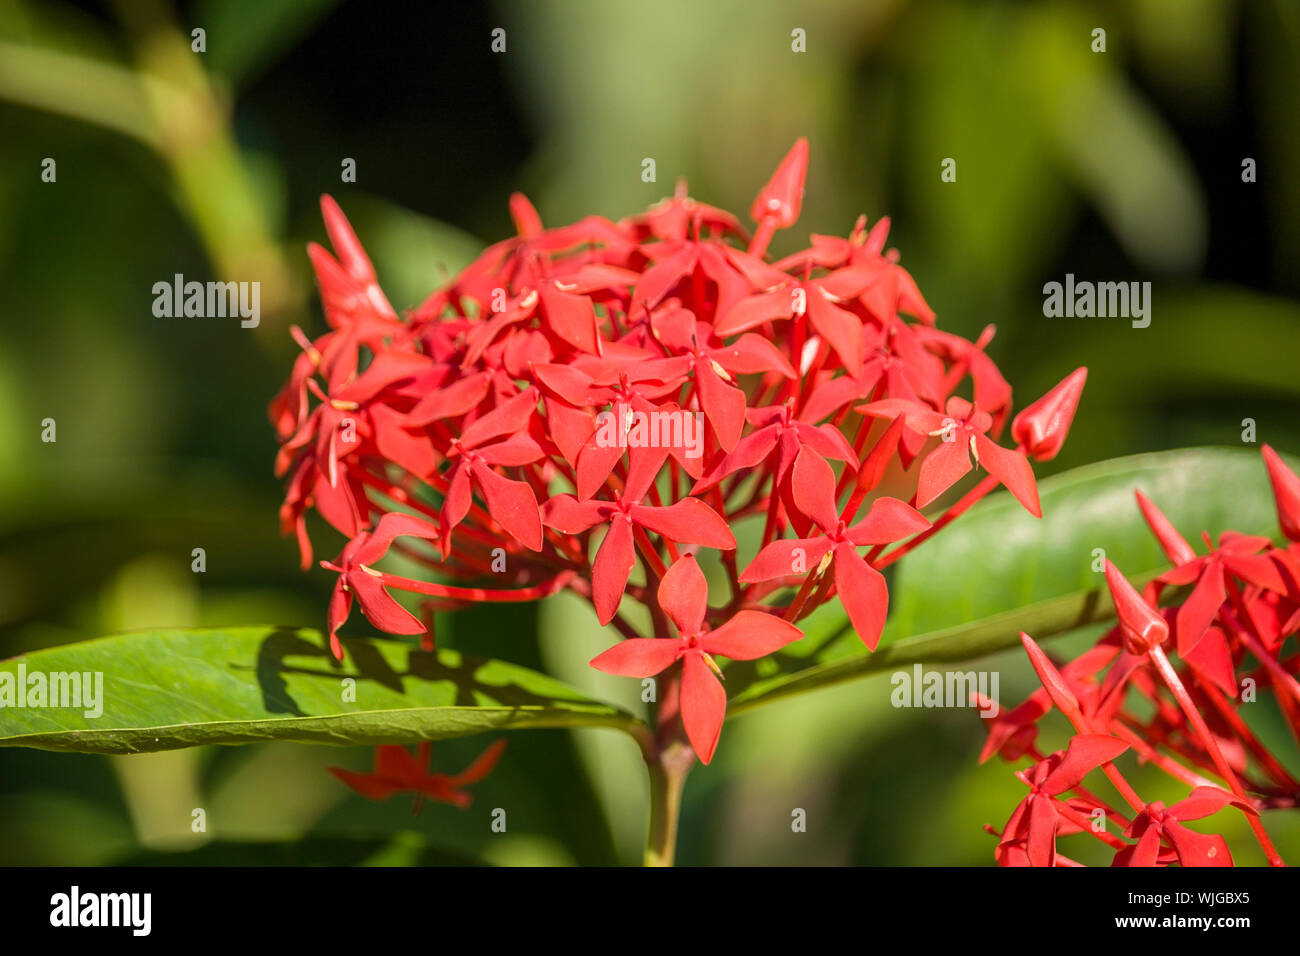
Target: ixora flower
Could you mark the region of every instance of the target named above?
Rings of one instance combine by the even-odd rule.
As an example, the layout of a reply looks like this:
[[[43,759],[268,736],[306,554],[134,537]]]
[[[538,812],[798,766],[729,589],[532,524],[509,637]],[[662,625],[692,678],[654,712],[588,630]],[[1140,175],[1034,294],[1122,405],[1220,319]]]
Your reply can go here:
[[[333,252],[310,245],[328,329],[314,339],[294,329],[301,352],[269,415],[281,441],[276,471],[288,478],[281,527],[297,537],[305,567],[312,563],[311,515],[344,538],[335,558],[320,563],[338,576],[327,614],[331,650],[341,659],[348,645],[337,637],[355,605],[380,632],[433,639],[434,613],[483,602],[534,601],[564,589],[587,600],[615,643],[592,666],[631,678],[658,678],[656,747],[712,760],[726,711],[725,662],[764,657],[800,638],[799,621],[818,607],[837,601],[869,649],[879,642],[890,599],[883,570],[1001,483],[1036,516],[1040,507],[1030,459],[1050,459],[1065,440],[1083,383],[1081,369],[1014,419],[1012,448],[997,440],[1011,413],[1011,389],[990,356],[991,326],[974,342],[941,330],[914,280],[886,244],[889,221],[858,218],[847,237],[813,235],[809,247],[774,260],[766,250],[777,232],[794,226],[801,210],[810,150],[800,139],[754,201],[752,238],[733,215],[678,192],[648,211],[616,222],[598,216],[550,229],[522,195],[509,200],[518,235],[497,243],[413,310],[400,316],[381,290],[375,270],[339,206],[326,196],[321,206]],[[384,749],[374,775],[339,777],[371,797],[398,789],[435,790],[406,751]],[[990,474],[944,511],[943,497],[976,467]],[[762,534],[738,540],[736,529],[749,518]],[[406,562],[403,575],[382,568],[391,553]],[[705,576],[716,581],[711,606]]]
[[[1000,832],[995,857],[1000,865],[1079,865],[1056,851],[1057,836],[1087,833],[1110,849],[1115,866],[1232,866],[1234,861],[1225,836],[1191,830],[1184,822],[1205,819],[1229,808],[1242,814],[1270,865],[1284,865],[1260,818],[1262,810],[1295,806],[1300,784],[1245,720],[1246,704],[1256,699],[1242,687],[1270,689],[1293,736],[1300,740],[1300,682],[1295,677],[1296,657],[1283,657],[1283,642],[1300,631],[1300,582],[1293,547],[1276,547],[1270,539],[1224,532],[1216,548],[1206,534],[1207,555],[1199,555],[1155,505],[1138,490],[1138,506],[1173,567],[1139,591],[1111,562],[1106,563],[1106,579],[1119,620],[1091,649],[1059,668],[1028,634],[1021,638],[1043,687],[1026,701],[987,720],[989,736],[980,760],[996,754],[1012,764],[1028,758],[1033,766],[1016,773],[1032,790]],[[1187,796],[1171,805],[1141,797],[1113,761],[1125,749],[1187,789]],[[1300,480],[1267,445],[1263,453],[1275,494],[1282,535],[1292,537]],[[1039,722],[1055,708],[1076,732],[1066,752],[1044,757],[1037,745]],[[1095,770],[1104,775],[1125,806],[1114,806],[1083,785],[1083,777]],[[1182,603],[1160,606],[1161,596],[1177,592]]]
[[[431,758],[431,745],[426,742],[419,745],[417,755],[413,755],[403,746],[381,746],[376,749],[373,773],[362,773],[335,767],[328,768],[334,776],[353,790],[371,799],[382,801],[401,791],[415,793],[413,812],[417,812],[425,798],[453,805],[463,809],[470,805],[473,797],[463,788],[486,778],[505,751],[506,741],[497,741],[486,749],[461,773],[453,775],[431,773],[427,768]]]
[[[751,660],[763,657],[802,637],[800,630],[776,615],[755,610],[743,610],[712,631],[705,624],[707,605],[707,581],[693,556],[687,555],[678,560],[664,575],[658,589],[658,603],[678,631],[678,639],[634,638],[624,641],[593,659],[590,664],[598,670],[629,677],[644,678],[660,673],[680,661],[682,665],[680,708],[685,731],[702,763],[711,762],[725,716],[726,696],[719,678],[722,673],[712,654],[736,660]]]

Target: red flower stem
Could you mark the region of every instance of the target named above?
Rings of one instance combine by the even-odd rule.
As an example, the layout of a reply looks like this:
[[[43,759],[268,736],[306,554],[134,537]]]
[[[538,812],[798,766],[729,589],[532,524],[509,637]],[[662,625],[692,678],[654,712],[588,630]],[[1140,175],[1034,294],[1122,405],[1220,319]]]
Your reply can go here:
[[[431,569],[446,571],[450,570],[444,562],[406,542],[398,540],[393,542],[392,549],[413,560]],[[462,550],[454,554],[454,560],[463,566],[468,573],[491,574],[490,562],[478,558]]]
[[[800,617],[806,617],[819,607],[830,599],[832,590],[834,586],[834,575],[824,574],[817,590],[807,603]]]
[[[1152,747],[1137,733],[1116,717],[1107,729],[1114,735],[1128,742],[1139,755],[1165,772],[1193,788],[1200,786],[1214,786],[1213,781],[1186,767]]]
[[[773,480],[773,487],[768,499],[767,513],[760,550],[772,542],[777,534],[778,514],[780,507],[780,497],[775,486],[775,480]]]
[[[737,598],[741,595],[743,590],[739,580],[736,549],[720,551],[721,560],[727,575],[733,599]],[[726,514],[725,505],[719,486],[715,486],[712,492],[715,509],[719,514]]]
[[[654,506],[663,506],[663,500],[656,484],[651,483],[646,493],[651,502]]]
[[[772,237],[777,229],[776,220],[772,217],[764,217],[759,223],[748,249],[749,254],[757,258],[762,258],[765,254]]]
[[[866,489],[857,486],[858,470],[850,468],[846,465],[841,472],[835,491],[835,500],[839,502],[852,482],[854,490],[841,516],[850,522],[867,493]],[[864,416],[860,416],[852,447],[859,466],[862,462],[867,439],[871,430],[871,421]]]
[[[436,519],[440,518],[439,512],[412,495],[405,490],[366,470],[361,470],[358,475],[363,483],[372,487],[396,501],[425,515]],[[466,516],[474,518],[487,527],[495,526],[495,522],[482,507],[472,502]],[[441,494],[446,495],[448,488],[446,480],[440,475],[431,475],[426,482]]]
[[[1157,645],[1151,648],[1148,655],[1201,739],[1203,745],[1213,760],[1218,771],[1235,795],[1244,800],[1250,800],[1221,752],[1216,739],[1210,731],[1170,662],[1161,647]],[[1285,866],[1278,854],[1257,816],[1249,812],[1245,816],[1271,866]]]
[[[667,568],[659,554],[643,529],[638,525],[633,524],[633,536],[638,550],[654,575],[661,580],[667,572]]]
[[[1300,743],[1300,707],[1297,706],[1300,701],[1300,686],[1281,664],[1271,656],[1259,641],[1225,614],[1220,616],[1233,632],[1259,662],[1268,673],[1277,695],[1277,702],[1293,737]],[[1289,691],[1294,700],[1289,699],[1284,690]]]
[[[697,264],[692,273],[692,283],[693,311],[702,320],[709,321],[712,317],[708,315],[708,300],[706,292],[706,278],[704,273]]]
[[[742,470],[733,476],[725,496],[728,500],[738,491],[743,488],[748,480],[756,475],[749,500],[746,504],[735,509],[737,517],[747,513],[755,513],[768,507],[776,484],[775,473],[779,455],[771,453],[758,469],[751,470],[747,473]],[[763,493],[764,489],[772,489],[766,497]]]
[[[784,615],[784,619],[789,622],[793,622],[798,619],[809,596],[818,582],[823,569],[819,566],[808,573],[791,603],[787,608]]]
[[[881,553],[886,546],[878,544],[866,557],[867,561],[878,570],[890,565],[945,527],[998,486],[998,480],[989,474],[957,502],[932,523],[931,527],[913,537],[882,556]]]
[[[1073,789],[1078,795],[1096,804],[1106,812],[1108,820],[1113,820],[1120,830],[1126,829],[1131,821],[1124,815],[1113,809],[1107,802],[1100,799],[1087,788],[1080,784]]]
[[[1127,781],[1113,761],[1108,761],[1100,765],[1100,768],[1123,798],[1136,813],[1140,813],[1146,804]],[[1060,699],[1057,695],[1053,694],[1053,700],[1061,712],[1074,727],[1078,733],[1089,734],[1104,732],[1093,726],[1093,721],[1084,715],[1077,702]]]
[[[823,341],[819,346],[812,362],[806,372],[800,373],[796,367],[796,373],[793,411],[797,415],[802,412],[811,393],[811,389],[804,386],[815,381],[830,355],[829,345]],[[801,344],[798,352],[792,352],[792,356],[797,363],[802,361],[802,351],[805,346]]]
[[[1237,711],[1226,703],[1214,688],[1208,686],[1201,696],[1217,711],[1220,716],[1233,730],[1278,785],[1289,792],[1300,793],[1300,782],[1296,781],[1256,737]]]
[[[1136,813],[1140,813],[1146,804],[1127,781],[1113,762],[1109,761],[1100,766],[1103,772],[1123,798]]]
[[[473,588],[439,584],[411,579],[385,573],[379,575],[387,586],[427,595],[471,601],[492,601],[504,603],[520,603],[532,601],[551,595],[564,588],[575,572],[569,569],[542,583],[528,588],[514,589],[493,589]]]
[[[1268,673],[1275,692],[1278,705],[1294,739],[1300,744],[1300,686],[1289,672],[1267,649],[1259,638],[1254,622],[1246,606],[1236,581],[1229,575],[1225,575],[1225,581],[1230,599],[1237,613],[1237,618],[1225,611],[1220,614],[1220,618],[1242,642]],[[1291,691],[1290,698],[1283,690]]]
[[[790,349],[790,354],[796,366],[796,373],[801,362],[802,352],[806,338],[805,333],[807,319],[806,312],[802,315],[797,315],[794,320]],[[786,379],[781,393],[785,400],[796,400],[796,407],[802,384],[802,379],[797,373],[795,379]]]
[[[1279,684],[1289,691],[1296,702],[1300,703],[1300,683],[1270,654],[1256,635],[1236,581],[1225,575],[1229,596],[1237,610],[1238,621],[1228,621],[1236,634],[1256,658],[1268,670],[1276,688]]]
[[[1058,799],[1059,808],[1057,812],[1060,816],[1069,820],[1077,826],[1084,832],[1088,832],[1098,839],[1115,849],[1122,849],[1130,845],[1126,841],[1104,829],[1099,832],[1093,828],[1091,819]]]

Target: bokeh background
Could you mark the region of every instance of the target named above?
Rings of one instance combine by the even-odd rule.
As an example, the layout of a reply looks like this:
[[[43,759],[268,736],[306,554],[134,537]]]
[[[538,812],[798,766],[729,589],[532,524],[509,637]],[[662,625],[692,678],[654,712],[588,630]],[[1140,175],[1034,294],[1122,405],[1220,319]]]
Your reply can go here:
[[[303,244],[323,240],[317,197],[332,192],[352,219],[395,306],[411,307],[485,244],[511,232],[506,197],[523,189],[551,225],[596,212],[617,219],[669,194],[682,175],[699,198],[741,212],[797,135],[813,144],[803,221],[773,249],[789,252],[811,232],[846,234],[858,214],[893,216],[892,238],[945,327],[972,338],[990,321],[999,329],[991,351],[1024,403],[1082,363],[1091,368],[1087,392],[1066,450],[1042,474],[1128,453],[1200,444],[1241,446],[1242,419],[1254,419],[1260,440],[1300,453],[1300,6],[1288,0],[1160,0],[1052,2],[806,0],[796,3],[559,0],[446,5],[279,0],[0,3],[0,655],[151,625],[322,624],[330,574],[298,571],[295,545],[277,535],[273,437],[264,410],[293,361],[290,324],[322,329]],[[365,751],[280,744],[111,758],[0,750],[0,863],[99,864],[200,847],[186,859],[408,862],[474,858],[496,863],[627,863],[639,860],[646,786],[632,745],[611,731],[519,733],[470,810],[364,802],[326,775],[325,765],[367,766]],[[1003,765],[975,765],[982,732],[970,711],[893,710],[886,675],[765,708],[727,726],[717,762],[687,782],[680,863],[989,864],[993,841],[979,825],[1003,823],[1024,789]],[[618,698],[628,692],[584,665],[607,642],[587,610],[561,599],[536,607],[471,611],[440,621],[440,641],[546,669],[584,689]],[[225,320],[154,318],[151,285],[180,272],[188,279],[260,279],[263,317],[256,331]],[[1044,319],[1041,286],[1070,271],[1082,279],[1153,282],[1152,326],[1138,331],[1120,319]],[[1002,670],[1004,700],[1032,686],[1028,667],[1012,654],[980,665]],[[438,768],[456,771],[489,741],[482,737],[436,745]],[[510,806],[510,833],[488,833],[488,808]],[[791,808],[808,810],[809,833],[791,833]],[[208,833],[190,832],[193,807],[208,811]],[[207,549],[207,573],[190,572],[193,547]],[[57,443],[41,443],[42,419],[57,420]],[[356,159],[357,182],[340,182],[342,159]],[[206,30],[206,53],[192,53],[190,30]],[[956,159],[957,182],[940,182],[943,159]],[[506,29],[506,53],[489,51],[495,27]],[[41,181],[43,158],[57,160],[57,182]],[[641,181],[643,158],[656,160],[657,183]],[[806,30],[807,53],[791,52],[793,29]],[[1255,160],[1258,182],[1242,182],[1243,159]],[[1106,53],[1091,52],[1096,27],[1106,29]]]

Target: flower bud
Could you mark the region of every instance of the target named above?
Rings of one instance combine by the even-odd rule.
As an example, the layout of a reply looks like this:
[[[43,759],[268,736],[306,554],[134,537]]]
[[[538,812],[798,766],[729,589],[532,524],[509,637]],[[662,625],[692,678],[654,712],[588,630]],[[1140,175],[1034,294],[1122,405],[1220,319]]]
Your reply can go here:
[[[1027,454],[1038,461],[1049,461],[1057,455],[1069,431],[1087,375],[1086,367],[1081,367],[1073,372],[1041,398],[1024,409],[1015,418],[1012,425],[1012,437],[1024,446]]]
[[[1286,465],[1278,454],[1269,445],[1263,444],[1262,450],[1276,502],[1280,529],[1285,537],[1293,541],[1300,541],[1300,477]]]
[[[757,222],[770,218],[774,220],[776,228],[788,228],[796,222],[800,214],[809,155],[809,148],[807,138],[800,138],[782,161],[767,184],[755,198],[750,211],[751,218]]]
[[[1117,568],[1107,559],[1105,570],[1106,578],[1118,616],[1121,635],[1127,652],[1134,655],[1143,655],[1166,640],[1169,635],[1169,625],[1159,611],[1151,607]]]

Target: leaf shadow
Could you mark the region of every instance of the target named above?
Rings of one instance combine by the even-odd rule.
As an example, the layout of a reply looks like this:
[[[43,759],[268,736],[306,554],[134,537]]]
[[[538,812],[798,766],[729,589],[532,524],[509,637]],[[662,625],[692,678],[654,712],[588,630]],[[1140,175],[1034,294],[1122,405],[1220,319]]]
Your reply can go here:
[[[439,706],[475,707],[480,706],[501,706],[513,708],[552,706],[558,703],[594,703],[576,692],[570,695],[540,693],[521,684],[509,670],[503,674],[504,680],[492,680],[492,671],[496,662],[464,656],[454,651],[428,651],[412,646],[405,649],[405,668],[395,667],[389,656],[371,639],[341,638],[348,664],[336,661],[325,646],[308,640],[301,632],[284,626],[271,631],[258,647],[255,669],[265,708],[269,712],[301,717],[322,715],[307,713],[289,691],[288,678],[293,675],[339,679],[350,676],[360,682],[373,682],[394,693],[407,696],[404,680],[411,677],[425,683],[446,683],[454,690],[454,699]],[[318,659],[324,667],[288,662],[289,657]],[[422,706],[412,700],[411,707]]]

